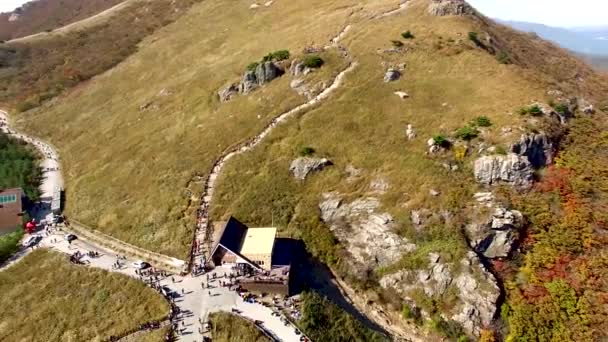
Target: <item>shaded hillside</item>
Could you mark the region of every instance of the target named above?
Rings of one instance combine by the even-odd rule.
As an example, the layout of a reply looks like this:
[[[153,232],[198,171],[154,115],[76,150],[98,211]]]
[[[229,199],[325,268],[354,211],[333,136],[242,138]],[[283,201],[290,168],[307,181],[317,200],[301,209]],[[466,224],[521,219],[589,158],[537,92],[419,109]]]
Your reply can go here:
[[[38,0],[27,3],[10,13],[0,13],[0,40],[7,40],[21,37],[45,31],[49,31],[86,18],[103,11],[123,1],[123,0],[55,0]]]
[[[11,42],[0,44],[0,103],[10,106],[22,111],[36,107],[44,101],[54,97],[73,86],[113,67],[137,50],[137,44],[147,36],[176,19],[190,6],[199,0],[188,0],[177,3],[169,0],[160,0],[149,2],[134,2],[111,16],[107,21],[102,21],[90,27],[75,30],[59,35],[51,35],[25,41]]]

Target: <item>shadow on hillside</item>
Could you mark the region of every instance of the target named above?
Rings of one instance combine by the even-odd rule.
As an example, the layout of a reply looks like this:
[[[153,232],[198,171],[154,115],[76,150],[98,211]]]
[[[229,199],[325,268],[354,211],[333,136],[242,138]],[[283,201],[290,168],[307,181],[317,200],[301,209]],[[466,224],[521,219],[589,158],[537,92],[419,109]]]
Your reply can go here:
[[[369,319],[344,297],[335,283],[333,274],[326,265],[319,261],[307,252],[305,244],[300,240],[284,238],[277,238],[273,252],[273,263],[281,261],[291,260],[290,294],[294,295],[310,289],[326,297],[343,310],[350,314],[368,328],[388,336],[387,332],[382,328]]]

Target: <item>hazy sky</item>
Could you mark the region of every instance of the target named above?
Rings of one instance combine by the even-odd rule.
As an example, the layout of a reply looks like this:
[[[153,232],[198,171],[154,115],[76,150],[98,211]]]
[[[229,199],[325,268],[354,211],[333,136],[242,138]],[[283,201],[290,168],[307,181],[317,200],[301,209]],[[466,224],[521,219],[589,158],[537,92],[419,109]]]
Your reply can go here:
[[[592,26],[608,26],[608,0],[468,0],[470,3],[487,16],[508,20],[515,20],[542,23],[547,25],[565,27]],[[11,11],[28,0],[0,0],[0,12],[6,12]]]
[[[468,0],[469,3],[475,7],[481,12],[487,16],[507,20],[513,20],[540,23],[552,26],[565,27],[596,26],[608,26],[608,0]]]

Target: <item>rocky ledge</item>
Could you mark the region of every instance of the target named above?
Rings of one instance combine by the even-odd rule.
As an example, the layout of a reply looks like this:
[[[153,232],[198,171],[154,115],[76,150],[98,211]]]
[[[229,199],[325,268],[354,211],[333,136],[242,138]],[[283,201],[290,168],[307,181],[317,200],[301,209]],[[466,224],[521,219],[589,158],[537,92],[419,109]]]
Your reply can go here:
[[[507,209],[505,205],[497,202],[491,192],[481,192],[474,195],[476,202],[474,209],[474,213],[475,221],[465,226],[465,232],[472,248],[477,252],[482,254],[488,258],[496,258],[507,257],[512,251],[515,241],[518,240],[520,231],[524,226],[524,218],[521,212]]]
[[[533,180],[533,169],[527,158],[514,153],[510,153],[506,155],[498,155],[484,156],[477,159],[474,164],[474,175],[478,182],[485,185],[491,185],[501,183],[509,184],[516,187],[525,188],[531,187]]]
[[[470,251],[457,263],[447,263],[443,261],[438,253],[428,253],[428,267],[416,270],[404,270],[384,276],[380,279],[380,285],[384,288],[393,289],[417,306],[410,293],[415,290],[422,289],[425,295],[431,297],[447,295],[451,293],[456,294],[457,299],[455,305],[442,312],[442,318],[459,322],[469,335],[479,336],[481,328],[490,324],[495,314],[500,291],[492,274],[486,270],[475,253]],[[430,313],[422,311],[423,317],[430,317]]]
[[[328,159],[324,158],[301,157],[292,161],[289,169],[297,180],[304,180],[311,172],[323,170],[326,167],[334,164]]]
[[[412,251],[417,247],[394,232],[397,226],[393,218],[389,213],[378,212],[381,203],[377,198],[369,197],[355,200],[347,204],[338,193],[323,193],[323,199],[319,206],[321,213],[321,218],[329,227],[338,240],[346,246],[346,250],[352,255],[352,259],[355,264],[352,268],[354,272],[366,272],[380,266],[387,266],[397,261],[403,253]]]
[[[428,11],[431,15],[440,16],[446,16],[455,15],[459,16],[464,15],[471,15],[475,13],[475,11],[466,1],[462,0],[433,0],[429,6]]]
[[[221,102],[225,102],[230,100],[235,96],[239,94],[247,94],[258,87],[275,79],[281,76],[286,72],[274,62],[268,61],[266,62],[260,63],[253,69],[246,72],[243,76],[240,83],[236,83],[230,84],[218,92],[219,97]]]

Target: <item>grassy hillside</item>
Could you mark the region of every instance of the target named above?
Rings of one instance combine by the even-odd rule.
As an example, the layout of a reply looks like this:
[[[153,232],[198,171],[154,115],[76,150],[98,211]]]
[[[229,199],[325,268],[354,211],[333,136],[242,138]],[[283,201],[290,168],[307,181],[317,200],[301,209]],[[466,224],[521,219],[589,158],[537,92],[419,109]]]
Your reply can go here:
[[[302,49],[312,43],[323,45],[341,30],[349,10],[335,8],[341,1],[329,3],[320,1],[311,3],[297,3],[278,2],[268,8],[252,11],[247,4],[217,3],[207,2],[196,5],[176,23],[168,26],[143,43],[137,53],[114,69],[57,102],[19,116],[19,123],[28,131],[34,131],[53,142],[59,149],[67,180],[67,215],[124,240],[152,250],[184,258],[189,250],[195,208],[202,185],[193,181],[210,170],[213,161],[225,148],[253,135],[277,114],[307,100],[289,88],[290,77],[283,77],[246,96],[242,96],[224,104],[219,103],[216,92],[228,83],[238,81],[248,65],[272,51],[287,49],[295,56],[301,55]],[[321,54],[326,62],[322,68],[308,77],[312,84],[327,80],[345,66],[345,61],[332,52]],[[305,25],[301,25],[300,15],[312,18]],[[142,111],[141,106],[147,104],[150,109]]]
[[[223,312],[211,313],[209,319],[212,327],[211,330],[211,337],[213,341],[224,342],[240,341],[255,342],[265,342],[270,340],[250,322],[235,315]]]
[[[0,44],[0,104],[9,107],[13,107],[18,111],[24,111],[38,106],[43,102],[84,81],[113,67],[137,50],[137,44],[145,37],[179,17],[190,5],[199,0],[185,0],[178,2],[167,0],[149,2],[133,1],[122,9],[113,13],[104,21],[97,22],[93,25],[64,32],[25,40]]]
[[[27,3],[14,11],[10,13],[4,13],[0,14],[0,40],[7,40],[45,31],[49,31],[89,17],[113,6],[124,0],[64,0],[60,1],[52,0],[38,0]],[[18,19],[13,21],[8,21],[12,14],[18,14]]]
[[[84,341],[103,340],[138,326],[143,323],[164,318],[168,314],[169,306],[163,297],[142,283],[124,275],[70,264],[66,255],[46,250],[40,249],[31,253],[18,263],[7,270],[0,272],[0,306],[3,308],[0,313],[0,341]],[[32,329],[37,326],[44,327],[39,329]]]
[[[252,225],[278,224],[281,234],[302,238],[312,253],[379,302],[384,296],[378,292],[378,278],[386,273],[417,266],[431,252],[437,252],[445,262],[459,261],[469,248],[461,230],[467,221],[473,193],[482,189],[473,179],[472,166],[481,146],[496,146],[496,154],[504,154],[522,132],[535,133],[544,122],[537,118],[518,114],[518,109],[535,101],[549,102],[547,91],[559,89],[567,96],[583,97],[600,107],[608,88],[607,79],[554,45],[478,17],[461,16],[437,17],[427,15],[428,0],[412,0],[405,11],[389,16],[380,15],[397,7],[393,0],[362,4],[351,0],[312,1],[304,2],[280,1],[251,10],[249,2],[200,2],[174,23],[160,30],[140,44],[139,51],[110,71],[56,101],[17,116],[19,126],[53,142],[62,157],[67,183],[67,215],[116,237],[149,249],[184,259],[188,251],[203,179],[221,151],[254,135],[275,116],[307,100],[289,88],[292,77],[286,75],[249,94],[221,104],[216,92],[227,84],[238,81],[248,65],[272,51],[288,49],[294,59],[302,56],[303,47],[323,46],[347,24],[352,26],[341,42],[358,66],[345,77],[343,86],[322,104],[276,128],[256,149],[231,159],[222,173],[212,206],[212,219],[220,220],[231,214]],[[417,245],[416,251],[355,279],[347,252],[320,221],[318,206],[324,192],[339,191],[347,200],[375,195],[398,222],[396,232]],[[589,301],[586,297],[573,315],[571,292],[587,289],[557,282],[542,294],[554,318],[548,318],[558,329],[543,336],[567,337],[558,331],[577,325],[586,313],[582,308]],[[504,316],[515,339],[543,324],[533,322],[534,300],[523,301],[509,291],[513,314]],[[306,146],[315,156],[331,158],[334,165],[302,182],[295,181],[287,169]],[[321,53],[326,65],[306,78],[312,84],[327,82],[347,64],[334,49]],[[409,212],[422,208],[451,214],[449,219],[431,221],[425,229],[415,230]],[[518,273],[504,279],[525,290],[540,268],[520,269],[519,258],[513,266]],[[481,116],[491,123],[468,142],[457,138],[457,132]],[[428,155],[427,139],[440,135],[456,143],[453,149]],[[419,297],[432,309],[449,311],[452,297],[448,292],[442,298]],[[383,76],[389,66],[405,65],[400,81],[383,83]],[[537,258],[552,263],[560,249],[552,245]],[[581,121],[574,122],[571,133],[603,138],[602,133],[577,128]],[[382,180],[389,185],[386,194],[372,193],[372,181]],[[600,161],[590,173],[579,169],[582,179],[598,176],[603,167]],[[404,301],[396,295],[386,311],[400,312]],[[601,285],[592,284],[594,304],[601,303]],[[542,226],[530,228],[539,241],[546,237]],[[418,137],[408,141],[405,130],[411,123]],[[576,316],[572,322],[561,322],[561,304],[567,315]],[[349,166],[359,169],[360,176],[348,179]],[[600,326],[602,312],[587,325]],[[596,148],[583,155],[592,158],[603,150]],[[579,242],[575,256],[589,252]],[[400,99],[394,91],[407,91],[409,99]],[[572,158],[570,167],[584,165],[583,160]],[[599,257],[593,264],[594,269],[604,270]],[[577,155],[581,155],[571,143],[563,145]],[[444,164],[458,165],[458,170],[447,171]],[[405,31],[411,31],[408,39],[402,38]],[[532,210],[526,210],[537,225]]]

